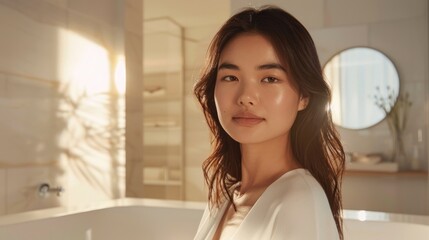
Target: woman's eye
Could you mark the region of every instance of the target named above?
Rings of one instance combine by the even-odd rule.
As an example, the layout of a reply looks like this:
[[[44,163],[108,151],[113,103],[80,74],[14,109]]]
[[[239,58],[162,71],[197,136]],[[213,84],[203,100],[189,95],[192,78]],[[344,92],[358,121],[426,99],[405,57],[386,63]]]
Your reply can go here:
[[[267,77],[263,79],[262,78],[262,82],[269,83],[275,83],[279,81],[277,78],[273,77]]]
[[[233,81],[239,80],[234,76],[226,76],[221,79],[224,81],[230,81],[228,82]]]

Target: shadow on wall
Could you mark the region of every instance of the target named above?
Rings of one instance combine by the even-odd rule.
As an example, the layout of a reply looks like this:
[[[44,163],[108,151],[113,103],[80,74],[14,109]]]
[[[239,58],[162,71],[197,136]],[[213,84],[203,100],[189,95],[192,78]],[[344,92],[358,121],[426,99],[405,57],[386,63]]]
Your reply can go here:
[[[39,0],[30,2],[14,1],[0,1],[0,30],[2,34],[0,42],[0,153],[0,215],[62,205],[71,205],[103,199],[117,198],[122,196],[125,183],[125,156],[124,149],[125,103],[123,92],[124,86],[118,87],[117,80],[125,81],[125,73],[117,72],[119,64],[123,62],[122,37],[123,31],[118,22],[121,12],[116,1],[106,1],[105,5],[98,8],[85,9],[82,13],[77,3],[64,3]],[[61,186],[65,188],[65,194],[59,198],[53,195],[42,199],[36,191],[43,181],[53,186]]]
[[[65,145],[60,148],[61,154],[66,156],[68,167],[80,178],[91,185],[93,188],[103,192],[107,196],[113,198],[117,198],[121,196],[120,188],[115,183],[121,182],[121,176],[120,169],[125,167],[125,162],[121,160],[121,152],[124,152],[125,132],[124,112],[125,103],[124,97],[117,94],[107,93],[97,93],[90,95],[85,92],[82,92],[74,98],[67,94],[60,93],[59,100],[58,118],[66,123],[65,130],[66,132],[64,141]],[[68,92],[66,88],[63,92]],[[110,186],[105,183],[111,183]]]
[[[36,90],[31,86],[33,92],[42,92],[47,93],[43,100],[26,99],[14,100],[0,100],[0,111],[2,116],[7,116],[5,124],[2,124],[2,135],[12,138],[10,149],[2,149],[10,156],[22,154],[24,157],[14,161],[0,160],[0,168],[6,170],[7,179],[23,178],[22,182],[8,183],[7,199],[20,199],[17,204],[6,209],[6,213],[50,207],[67,204],[64,199],[53,196],[42,198],[38,195],[37,190],[40,184],[46,182],[51,184],[65,187],[66,193],[79,191],[71,189],[70,178],[75,178],[80,182],[84,182],[96,191],[101,192],[110,198],[120,198],[122,194],[119,185],[124,177],[121,170],[125,168],[125,163],[121,154],[124,152],[124,97],[118,94],[108,93],[99,93],[89,94],[85,92],[71,93],[70,87],[63,87],[61,91],[55,92],[55,88],[49,86],[40,87]],[[16,140],[21,142],[22,146],[13,146]],[[5,142],[9,139],[1,139]]]

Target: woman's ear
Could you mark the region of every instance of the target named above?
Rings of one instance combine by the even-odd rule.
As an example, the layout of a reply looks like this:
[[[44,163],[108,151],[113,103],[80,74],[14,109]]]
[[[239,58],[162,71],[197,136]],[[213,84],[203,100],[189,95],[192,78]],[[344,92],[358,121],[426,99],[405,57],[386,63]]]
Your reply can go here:
[[[307,106],[309,102],[309,97],[307,97],[301,96],[299,101],[298,110],[299,111],[304,110]]]

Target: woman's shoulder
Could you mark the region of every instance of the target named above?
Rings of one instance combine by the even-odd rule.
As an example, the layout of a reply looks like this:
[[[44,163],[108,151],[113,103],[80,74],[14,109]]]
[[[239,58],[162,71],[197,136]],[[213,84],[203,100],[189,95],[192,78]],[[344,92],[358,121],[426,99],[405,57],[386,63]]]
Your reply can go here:
[[[325,193],[323,189],[319,183],[311,174],[308,170],[301,168],[290,171],[286,173],[273,183],[270,187],[269,192],[274,193],[276,197],[280,204],[285,204],[290,207],[291,206],[299,207],[300,206],[304,206],[307,208],[312,208],[312,206],[317,209],[324,209],[329,208],[329,204]]]
[[[300,169],[295,169],[287,172],[278,179],[272,184],[272,187],[282,191],[286,193],[295,192],[305,193],[310,194],[318,194],[322,193],[324,196],[324,192],[321,186],[308,170],[303,168],[298,168]]]
[[[334,219],[332,215],[327,197],[321,186],[316,179],[312,176],[310,172],[304,169],[297,169],[285,174],[274,183],[269,191],[268,196],[272,200],[274,205],[276,222],[275,232],[280,234],[280,236],[303,236],[299,239],[338,239],[338,235]]]

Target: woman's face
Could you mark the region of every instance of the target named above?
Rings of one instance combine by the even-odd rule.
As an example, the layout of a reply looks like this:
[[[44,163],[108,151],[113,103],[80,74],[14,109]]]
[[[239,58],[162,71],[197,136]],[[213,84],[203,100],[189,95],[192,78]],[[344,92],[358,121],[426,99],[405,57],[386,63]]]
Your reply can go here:
[[[264,36],[254,33],[245,33],[235,37],[227,44],[221,53],[219,62],[215,88],[215,102],[219,119],[222,126],[229,135],[238,142],[243,144],[264,142],[277,139],[287,140],[298,111],[305,108],[308,99],[301,97],[289,78],[284,66],[281,64],[271,43]]]

